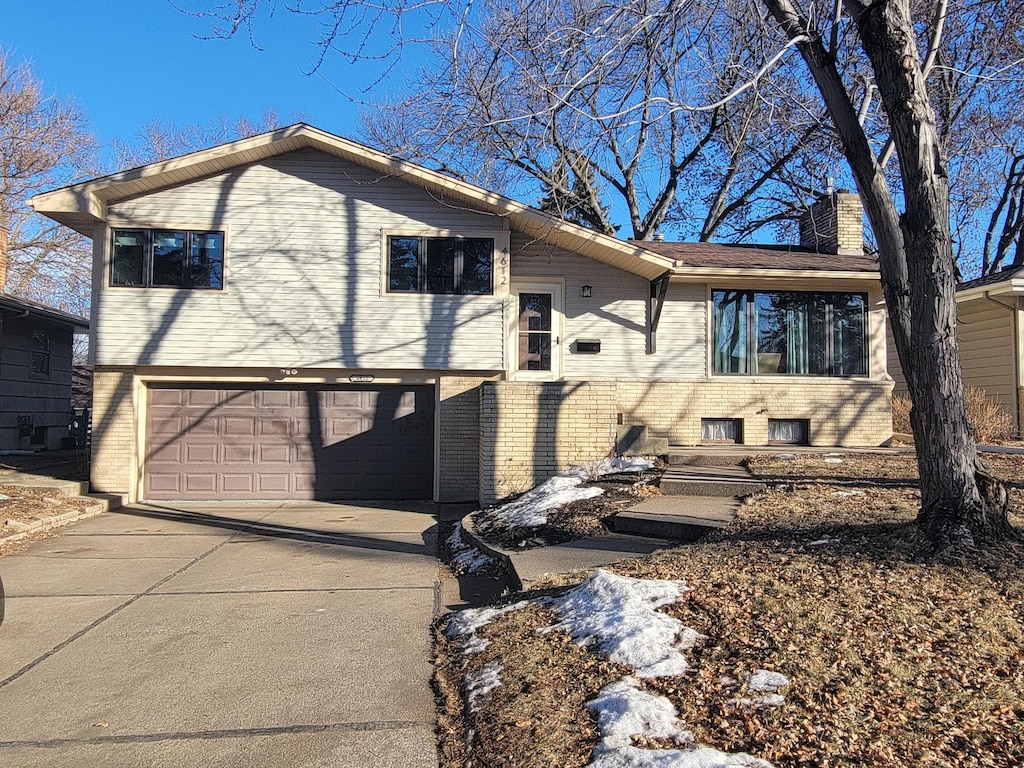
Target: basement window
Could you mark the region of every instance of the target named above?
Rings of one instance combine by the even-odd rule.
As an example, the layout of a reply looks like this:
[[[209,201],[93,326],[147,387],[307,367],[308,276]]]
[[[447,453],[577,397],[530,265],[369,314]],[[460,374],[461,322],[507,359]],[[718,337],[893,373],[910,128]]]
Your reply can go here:
[[[740,419],[730,418],[701,418],[701,443],[727,443],[738,444],[742,442],[742,423]]]
[[[768,439],[770,444],[803,445],[809,445],[809,419],[769,419],[768,426]]]

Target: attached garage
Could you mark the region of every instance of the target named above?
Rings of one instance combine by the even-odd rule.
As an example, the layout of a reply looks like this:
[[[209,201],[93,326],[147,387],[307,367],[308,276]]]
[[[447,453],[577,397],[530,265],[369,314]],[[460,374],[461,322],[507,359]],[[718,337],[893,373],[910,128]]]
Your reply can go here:
[[[154,384],[149,385],[142,495],[148,500],[279,500],[430,499],[433,492],[434,388],[430,386],[193,386]]]

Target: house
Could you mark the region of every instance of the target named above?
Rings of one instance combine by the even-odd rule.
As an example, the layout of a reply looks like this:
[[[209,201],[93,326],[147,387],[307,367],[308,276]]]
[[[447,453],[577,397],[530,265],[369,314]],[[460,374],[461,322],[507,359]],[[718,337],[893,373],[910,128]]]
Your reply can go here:
[[[93,485],[137,499],[429,498],[439,502],[490,501],[522,489],[575,462],[608,456],[620,429],[638,425],[678,445],[725,439],[758,446],[772,441],[832,445],[878,445],[892,432],[882,297],[876,263],[860,251],[834,242],[849,229],[846,199],[828,198],[817,234],[832,232],[832,247],[816,249],[627,242],[597,234],[496,194],[300,123],[250,138],[42,194],[30,201],[36,210],[92,238],[94,248],[91,361],[94,366]]]
[[[71,397],[73,346],[73,334],[88,332],[88,320],[31,301],[0,293],[0,450],[32,450],[61,448],[62,438],[67,437],[72,412]]]
[[[1017,267],[959,284],[957,288],[957,328],[964,382],[984,389],[988,397],[1013,416],[1019,432],[1024,434],[1024,267]]]

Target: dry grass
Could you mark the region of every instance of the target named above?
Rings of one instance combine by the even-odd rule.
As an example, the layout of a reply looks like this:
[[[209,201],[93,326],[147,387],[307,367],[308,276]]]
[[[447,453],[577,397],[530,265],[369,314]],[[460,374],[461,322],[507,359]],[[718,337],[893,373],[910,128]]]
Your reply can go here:
[[[746,751],[782,766],[1021,766],[1024,754],[1024,547],[1012,542],[955,565],[916,563],[912,521],[917,505],[913,456],[845,456],[840,464],[809,456],[788,462],[762,457],[751,463],[773,486],[743,508],[735,524],[711,540],[622,564],[614,570],[637,577],[683,579],[695,589],[667,611],[709,638],[705,645],[689,654],[692,670],[685,676],[648,682],[648,688],[669,698],[698,741],[727,751]],[[444,638],[438,653],[452,693],[462,672],[500,661],[503,681],[477,712],[466,713],[457,699],[447,726],[451,739],[442,739],[446,766],[584,766],[596,741],[593,721],[583,706],[604,685],[625,673],[556,633],[538,634],[553,618],[537,607],[501,615],[484,632],[493,642],[482,654],[464,657]],[[729,705],[737,690],[724,681],[758,668],[778,669],[791,679],[783,708],[753,710]],[[1018,489],[1014,524],[1023,525],[1019,503],[1024,456],[998,456],[990,463]]]
[[[55,491],[48,492],[17,486],[0,486],[0,501],[0,537],[24,530],[18,523],[31,523],[37,519],[65,514],[71,512],[81,512],[90,502],[69,498]],[[49,533],[42,531],[36,531],[18,542],[0,542],[0,556],[23,548],[32,539],[45,537]]]
[[[969,384],[964,387],[968,419],[977,441],[988,444],[1007,444],[1018,441],[1019,436],[1013,412],[1005,407],[997,400],[989,397],[985,389]],[[893,431],[899,433],[911,433],[910,415],[911,403],[909,396],[903,393],[892,396]]]

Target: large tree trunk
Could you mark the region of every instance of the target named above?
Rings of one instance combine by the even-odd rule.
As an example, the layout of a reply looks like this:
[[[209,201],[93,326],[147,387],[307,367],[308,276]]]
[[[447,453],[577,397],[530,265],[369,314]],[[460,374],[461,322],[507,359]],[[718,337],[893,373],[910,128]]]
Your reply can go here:
[[[917,520],[924,546],[931,554],[1015,535],[1007,519],[1008,497],[1003,486],[980,461],[966,415],[956,331],[955,272],[950,232],[948,180],[936,131],[935,116],[927,95],[907,0],[845,0],[846,8],[856,22],[863,48],[870,59],[900,161],[906,212],[900,217],[882,169],[872,152],[831,54],[789,0],[763,0],[768,9],[790,39],[806,37],[798,46],[838,131],[879,245],[881,273],[891,326],[913,404],[911,416],[919,469],[922,504]]]

